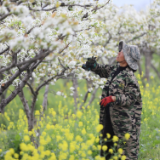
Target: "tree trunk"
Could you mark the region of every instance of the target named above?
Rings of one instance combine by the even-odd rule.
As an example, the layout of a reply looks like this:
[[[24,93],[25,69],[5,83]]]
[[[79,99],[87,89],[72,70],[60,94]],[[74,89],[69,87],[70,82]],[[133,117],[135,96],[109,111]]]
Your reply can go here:
[[[150,48],[146,47],[144,55],[145,55],[145,79],[146,77],[148,84],[150,81],[150,70],[151,66],[152,54],[150,50]]]
[[[33,96],[33,100],[31,106],[31,115],[30,113],[31,117],[29,124],[29,131],[31,131],[33,129],[34,125],[35,118],[34,115],[35,106],[37,97],[37,94]]]
[[[43,102],[42,107],[43,105],[43,111],[47,110],[47,102],[48,98],[47,100],[49,88],[49,84],[47,84],[45,88],[45,90]]]
[[[151,66],[156,73],[160,80],[160,73],[159,72],[153,64],[151,64]]]
[[[139,74],[142,76],[142,70],[140,62],[138,62],[139,70]],[[141,79],[143,86],[145,86],[144,80],[143,77]]]
[[[19,96],[21,100],[24,107],[24,110],[27,116],[28,122],[28,129],[30,132],[30,126],[31,128],[30,124],[31,126],[31,111],[28,104],[27,99],[26,101],[23,91],[23,89],[20,93],[19,91]]]
[[[77,101],[78,97],[78,93],[77,89],[78,85],[77,79],[73,77],[72,80],[73,85],[74,89],[74,95],[73,96],[74,100],[75,112],[77,111],[77,106],[78,102]]]
[[[86,109],[87,107],[87,106],[91,105],[91,104],[95,98],[95,96],[97,92],[98,88],[95,88],[95,89],[92,94],[92,96],[89,102],[85,107]]]

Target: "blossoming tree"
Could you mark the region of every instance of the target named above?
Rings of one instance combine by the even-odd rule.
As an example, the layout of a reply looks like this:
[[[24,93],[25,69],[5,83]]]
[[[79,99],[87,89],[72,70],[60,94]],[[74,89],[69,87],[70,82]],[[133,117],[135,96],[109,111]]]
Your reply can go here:
[[[62,1],[54,0],[41,1],[35,0],[11,1],[1,1],[0,16],[0,86],[1,84],[0,91],[1,98],[0,105],[0,112],[4,112],[4,107],[18,95],[19,95],[23,104],[28,120],[28,127],[31,131],[33,127],[35,106],[39,91],[42,87],[46,86],[46,91],[44,95],[43,108],[47,107],[47,97],[49,84],[53,85],[59,79],[71,79],[73,83],[72,89],[75,106],[75,110],[82,107],[86,101],[89,92],[93,91],[89,104],[94,100],[96,91],[99,87],[103,87],[106,79],[99,79],[99,77],[89,72],[85,72],[81,67],[87,57],[96,56],[98,57],[98,61],[103,64],[110,63],[110,58],[116,56],[117,50],[117,45],[120,39],[124,39],[127,43],[136,44],[140,46],[146,41],[151,32],[148,28],[148,15],[152,9],[147,12],[148,13],[135,11],[132,6],[124,6],[123,8],[119,8],[111,3],[107,0],[104,4],[100,4],[96,1]],[[77,100],[78,96],[77,85],[78,87],[77,79],[86,79],[89,88],[84,96],[84,101],[81,105]],[[23,91],[24,86],[28,86],[33,97],[31,105],[30,107]],[[152,14],[152,22],[158,13],[158,11]],[[11,94],[6,98],[6,93],[7,89]],[[159,1],[157,0],[154,6],[158,6]],[[9,86],[14,86],[14,89],[10,89]],[[59,92],[56,94],[63,95],[63,93]],[[154,36],[154,32],[152,32],[152,37]],[[150,43],[158,43],[153,41]],[[36,90],[33,86],[37,86]],[[156,31],[158,32],[158,27]]]
[[[96,27],[96,21],[95,16],[97,12],[110,2],[108,1],[100,6],[98,2],[78,1],[63,1],[65,2],[57,1],[29,1],[26,0],[22,1],[1,1],[0,16],[1,27],[0,32],[0,62],[0,70],[1,82],[0,94],[2,97],[0,104],[0,112],[4,112],[4,107],[19,94],[25,110],[28,120],[29,131],[33,128],[34,114],[34,110],[37,97],[40,90],[43,86],[48,85],[52,80],[52,84],[60,78],[72,77],[81,70],[82,57],[88,57],[92,49],[90,46],[91,42],[87,37],[86,30]],[[29,106],[23,92],[24,85],[28,85],[33,96],[32,104]],[[31,82],[33,78],[38,87],[34,90]],[[9,89],[10,95],[5,98],[5,93]],[[8,88],[12,85],[15,86],[13,91]],[[82,73],[79,78],[83,76]]]

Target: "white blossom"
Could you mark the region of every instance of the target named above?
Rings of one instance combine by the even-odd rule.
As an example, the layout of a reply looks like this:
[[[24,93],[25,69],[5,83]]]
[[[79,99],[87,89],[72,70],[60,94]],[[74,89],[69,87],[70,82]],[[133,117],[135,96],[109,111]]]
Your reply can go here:
[[[59,90],[56,94],[60,96],[61,94],[62,96],[62,94]]]

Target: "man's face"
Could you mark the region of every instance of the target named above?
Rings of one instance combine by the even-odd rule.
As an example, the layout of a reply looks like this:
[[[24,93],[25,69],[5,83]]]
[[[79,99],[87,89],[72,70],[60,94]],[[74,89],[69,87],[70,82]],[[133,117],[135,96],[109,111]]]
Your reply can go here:
[[[125,60],[124,55],[122,49],[118,54],[116,59],[118,63],[119,62],[125,62]]]

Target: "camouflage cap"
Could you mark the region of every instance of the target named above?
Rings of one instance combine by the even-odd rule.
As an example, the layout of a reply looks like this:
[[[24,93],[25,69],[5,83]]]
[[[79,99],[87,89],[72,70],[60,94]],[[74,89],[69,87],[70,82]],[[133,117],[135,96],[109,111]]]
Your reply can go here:
[[[119,44],[119,51],[123,50],[124,55],[125,59],[131,69],[132,68],[133,70],[137,70],[138,68],[138,60],[139,62],[141,58],[140,57],[140,52],[138,46],[134,45],[127,45],[124,41],[120,41]]]

